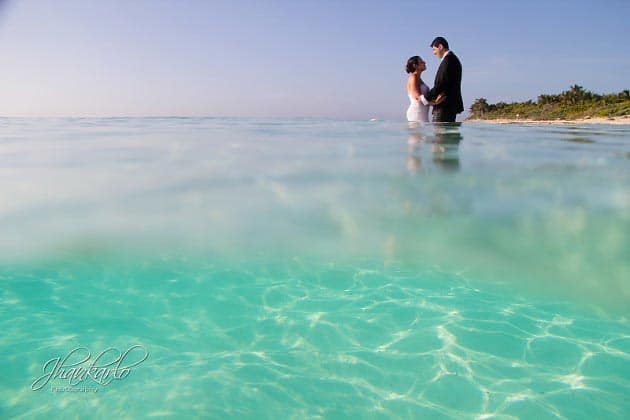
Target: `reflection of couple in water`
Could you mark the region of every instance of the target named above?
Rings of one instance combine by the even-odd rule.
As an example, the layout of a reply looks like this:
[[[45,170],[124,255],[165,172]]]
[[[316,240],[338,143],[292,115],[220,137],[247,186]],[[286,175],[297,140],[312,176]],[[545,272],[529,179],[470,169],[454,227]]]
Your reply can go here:
[[[422,79],[421,74],[426,68],[426,63],[418,56],[414,56],[408,59],[406,70],[409,75],[407,82],[407,91],[410,103],[407,113],[407,120],[412,123],[428,122],[429,105],[433,107],[432,114],[432,121],[440,123],[447,122],[455,122],[457,114],[463,112],[463,103],[461,92],[462,66],[456,55],[449,50],[449,43],[442,37],[436,37],[431,44],[433,52],[441,61],[435,79],[433,88],[429,88]]]
[[[436,167],[444,171],[453,172],[459,170],[459,145],[463,138],[460,132],[460,123],[443,124],[435,125],[432,132],[415,131],[410,133],[408,141],[409,145],[407,163],[407,167],[410,172],[422,172],[426,170],[423,166],[421,156],[422,144],[427,143],[431,145],[432,155],[432,161]],[[425,128],[429,131],[429,126]]]

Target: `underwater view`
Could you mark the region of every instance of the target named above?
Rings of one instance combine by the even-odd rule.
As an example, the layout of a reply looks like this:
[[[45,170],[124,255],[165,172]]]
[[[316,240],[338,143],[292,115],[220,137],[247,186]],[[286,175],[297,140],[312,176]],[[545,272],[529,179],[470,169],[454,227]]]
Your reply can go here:
[[[0,118],[0,418],[432,418],[629,418],[630,403],[630,125],[465,124],[409,126],[403,122],[306,119],[186,118]]]

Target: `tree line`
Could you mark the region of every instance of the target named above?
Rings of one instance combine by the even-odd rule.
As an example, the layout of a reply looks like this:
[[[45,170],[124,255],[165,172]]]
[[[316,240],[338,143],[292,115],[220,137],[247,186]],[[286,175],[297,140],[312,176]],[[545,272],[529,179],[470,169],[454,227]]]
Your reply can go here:
[[[470,119],[518,118],[545,119],[564,118],[577,118],[601,116],[619,116],[630,115],[630,90],[624,90],[618,93],[604,94],[597,94],[587,90],[577,84],[558,94],[543,94],[539,95],[536,102],[532,101],[507,103],[502,101],[491,105],[486,98],[477,98],[470,108]]]

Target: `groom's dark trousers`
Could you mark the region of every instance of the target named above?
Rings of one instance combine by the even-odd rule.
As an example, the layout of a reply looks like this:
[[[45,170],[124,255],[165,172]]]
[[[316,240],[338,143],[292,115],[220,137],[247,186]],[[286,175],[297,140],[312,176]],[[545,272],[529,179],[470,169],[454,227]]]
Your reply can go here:
[[[456,113],[448,111],[448,110],[442,108],[438,108],[434,107],[432,113],[432,121],[435,122],[455,122],[456,120]]]
[[[434,106],[432,112],[433,122],[454,122],[457,114],[463,112],[463,101],[461,92],[462,67],[459,60],[451,50],[443,58],[436,74],[434,86],[425,96],[428,101],[432,101],[436,99],[439,94],[444,94],[447,98],[441,103]]]

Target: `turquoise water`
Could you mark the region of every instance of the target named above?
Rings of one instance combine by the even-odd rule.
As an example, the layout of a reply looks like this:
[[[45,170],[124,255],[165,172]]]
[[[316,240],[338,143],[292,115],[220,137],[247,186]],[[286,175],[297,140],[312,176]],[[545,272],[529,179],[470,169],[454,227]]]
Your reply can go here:
[[[139,418],[627,418],[630,414],[630,280],[630,127],[464,124],[460,127],[409,127],[397,122],[183,118],[104,119],[0,119],[0,373],[0,418]],[[38,379],[52,371],[54,360],[71,354],[64,366],[86,367],[108,348],[98,368],[130,350],[106,385],[95,374],[70,381],[60,374],[35,391]]]

